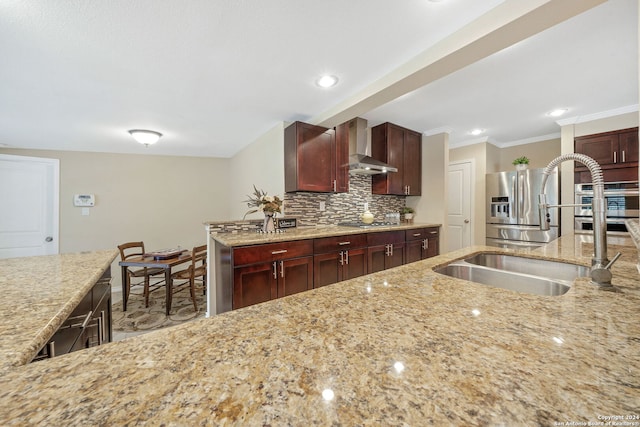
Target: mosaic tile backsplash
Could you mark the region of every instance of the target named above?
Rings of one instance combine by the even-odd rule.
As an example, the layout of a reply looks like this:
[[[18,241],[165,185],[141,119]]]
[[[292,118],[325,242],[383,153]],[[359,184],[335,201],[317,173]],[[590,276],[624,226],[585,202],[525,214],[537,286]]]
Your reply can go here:
[[[311,225],[333,225],[341,222],[358,221],[364,210],[364,203],[368,202],[370,212],[374,215],[375,221],[384,221],[387,213],[398,212],[405,204],[405,196],[377,195],[371,194],[371,175],[350,175],[349,193],[315,193],[307,192],[287,193],[283,194],[283,216],[297,218],[298,226]],[[262,226],[262,220],[211,221],[208,228],[213,232],[229,232],[254,231]],[[320,202],[325,202],[325,211],[320,211]]]
[[[347,221],[358,221],[364,210],[364,203],[368,202],[370,211],[374,216],[376,221],[384,221],[386,213],[397,212],[405,205],[405,196],[375,195],[371,193],[371,175],[350,175],[349,193],[310,193],[306,192],[288,193],[284,195],[285,216],[298,217],[298,221],[304,225],[329,225]],[[325,210],[320,212],[320,202],[325,202]]]

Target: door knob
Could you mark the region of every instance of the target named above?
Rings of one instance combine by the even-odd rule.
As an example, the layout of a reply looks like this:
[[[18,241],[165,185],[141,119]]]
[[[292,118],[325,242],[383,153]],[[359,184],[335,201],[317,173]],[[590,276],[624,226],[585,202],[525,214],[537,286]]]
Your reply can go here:
[[[46,242],[51,242],[53,241],[53,237],[49,236],[48,235],[45,239]]]
[[[465,219],[464,222],[466,224],[468,224],[470,221],[467,219]]]

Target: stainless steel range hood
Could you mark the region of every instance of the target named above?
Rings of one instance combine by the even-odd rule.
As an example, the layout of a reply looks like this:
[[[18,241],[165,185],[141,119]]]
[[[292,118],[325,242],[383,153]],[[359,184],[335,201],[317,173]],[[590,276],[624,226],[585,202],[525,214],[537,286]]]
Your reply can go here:
[[[375,159],[369,156],[370,150],[370,144],[367,137],[367,120],[360,118],[356,118],[349,121],[349,172],[355,174],[362,174],[371,175],[390,172],[397,172],[397,168]]]

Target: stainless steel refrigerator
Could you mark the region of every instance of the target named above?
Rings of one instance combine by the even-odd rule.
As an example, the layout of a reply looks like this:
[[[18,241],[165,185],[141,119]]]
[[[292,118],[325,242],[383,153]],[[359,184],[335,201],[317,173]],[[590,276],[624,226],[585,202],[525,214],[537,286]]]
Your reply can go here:
[[[486,229],[486,245],[510,248],[533,248],[538,247],[558,237],[560,232],[559,228],[558,209],[550,209],[551,221],[549,231],[543,231],[539,229],[538,196],[541,191],[542,175],[543,168],[493,173],[486,175],[487,218]],[[559,179],[556,169],[548,178],[545,191],[549,205],[559,204]]]

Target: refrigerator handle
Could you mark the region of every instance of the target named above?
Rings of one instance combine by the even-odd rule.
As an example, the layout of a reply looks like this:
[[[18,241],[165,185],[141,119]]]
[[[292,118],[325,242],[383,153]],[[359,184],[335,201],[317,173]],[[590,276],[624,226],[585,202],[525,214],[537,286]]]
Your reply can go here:
[[[526,176],[524,172],[518,174],[518,194],[519,198],[518,207],[518,222],[520,223],[524,221],[525,200],[527,200],[528,194],[526,194],[526,186],[525,184]]]
[[[509,205],[510,203],[509,210],[510,208],[509,217],[512,218],[517,218],[517,213],[515,207],[517,206],[517,202],[516,197],[517,196],[516,187],[517,174],[513,175],[512,174],[511,191],[511,197],[509,197]]]

